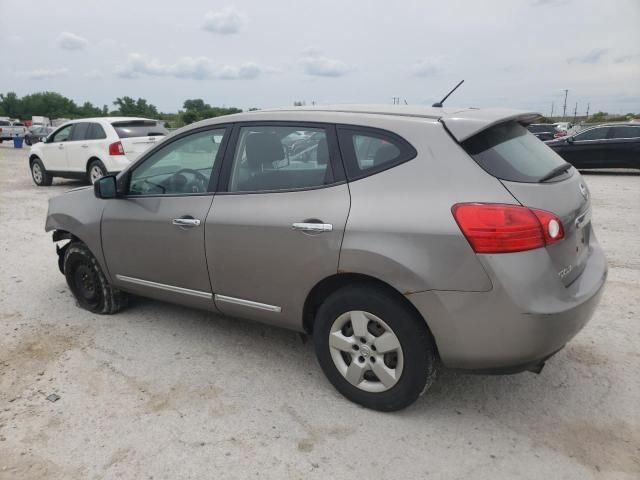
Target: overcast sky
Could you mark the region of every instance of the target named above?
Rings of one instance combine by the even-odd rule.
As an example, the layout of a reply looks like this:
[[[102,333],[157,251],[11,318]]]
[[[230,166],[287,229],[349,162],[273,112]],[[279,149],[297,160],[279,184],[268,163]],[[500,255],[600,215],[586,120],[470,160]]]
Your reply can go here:
[[[0,0],[0,50],[4,57],[0,65],[0,92],[15,91],[20,95],[46,90],[59,92],[79,102],[110,104],[116,96],[142,96],[163,111],[177,111],[186,98],[201,98],[213,105],[263,108],[291,105],[294,100],[322,103],[390,103],[395,95],[411,104],[431,104],[462,78],[466,82],[447,103],[462,106],[500,106],[533,109],[549,115],[553,101],[556,115],[561,109],[565,88],[569,89],[568,112],[577,104],[580,115],[590,101],[590,111],[640,112],[640,0],[436,0],[325,0],[321,1],[249,0],[240,1],[194,0],[173,1],[113,0],[66,0],[21,2],[15,16],[8,11],[18,4],[11,0]]]

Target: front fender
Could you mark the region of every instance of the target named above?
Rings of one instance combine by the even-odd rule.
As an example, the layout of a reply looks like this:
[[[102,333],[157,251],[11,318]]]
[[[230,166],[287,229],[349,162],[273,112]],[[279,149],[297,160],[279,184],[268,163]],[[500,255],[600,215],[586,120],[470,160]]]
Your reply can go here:
[[[67,192],[59,196],[50,199],[45,226],[45,231],[66,232],[86,244],[97,260],[106,276],[111,281],[101,245],[100,224],[105,200],[96,198],[92,187],[82,187]],[[54,233],[53,241],[58,241],[69,237],[59,233]]]

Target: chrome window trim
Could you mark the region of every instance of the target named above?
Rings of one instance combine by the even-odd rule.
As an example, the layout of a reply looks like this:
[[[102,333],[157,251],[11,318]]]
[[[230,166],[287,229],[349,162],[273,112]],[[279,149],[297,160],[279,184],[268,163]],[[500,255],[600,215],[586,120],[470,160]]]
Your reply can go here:
[[[123,275],[117,274],[114,276],[122,282],[159,289],[162,290],[196,297],[211,300],[212,298],[212,293],[207,292],[169,285],[151,281]]]
[[[228,303],[241,306],[263,310],[277,313],[281,312],[281,307],[243,299],[223,295],[215,294],[213,299],[217,302],[218,301],[225,303]]]

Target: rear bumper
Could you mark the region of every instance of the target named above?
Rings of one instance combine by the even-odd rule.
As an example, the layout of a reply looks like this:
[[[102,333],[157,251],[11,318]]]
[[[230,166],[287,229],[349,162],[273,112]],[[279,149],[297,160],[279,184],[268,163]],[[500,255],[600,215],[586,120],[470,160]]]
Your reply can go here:
[[[601,298],[607,275],[607,264],[604,254],[593,235],[588,260],[583,272],[569,287],[565,287],[559,279],[544,249],[508,254],[479,256],[495,287],[488,292],[427,291],[406,296],[422,314],[434,334],[442,362],[447,367],[481,371],[508,372],[530,369],[558,351],[578,333],[591,318]]]

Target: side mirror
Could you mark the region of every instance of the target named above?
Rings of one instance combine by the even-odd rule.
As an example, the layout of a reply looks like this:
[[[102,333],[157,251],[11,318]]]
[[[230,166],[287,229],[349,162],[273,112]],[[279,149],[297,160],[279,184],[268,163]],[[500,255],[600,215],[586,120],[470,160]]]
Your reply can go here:
[[[104,199],[116,198],[118,195],[117,188],[116,175],[108,175],[102,177],[95,181],[94,186],[94,193],[97,198]]]
[[[567,136],[566,138],[566,142],[569,143],[573,143],[574,141],[574,137],[572,136]]]

